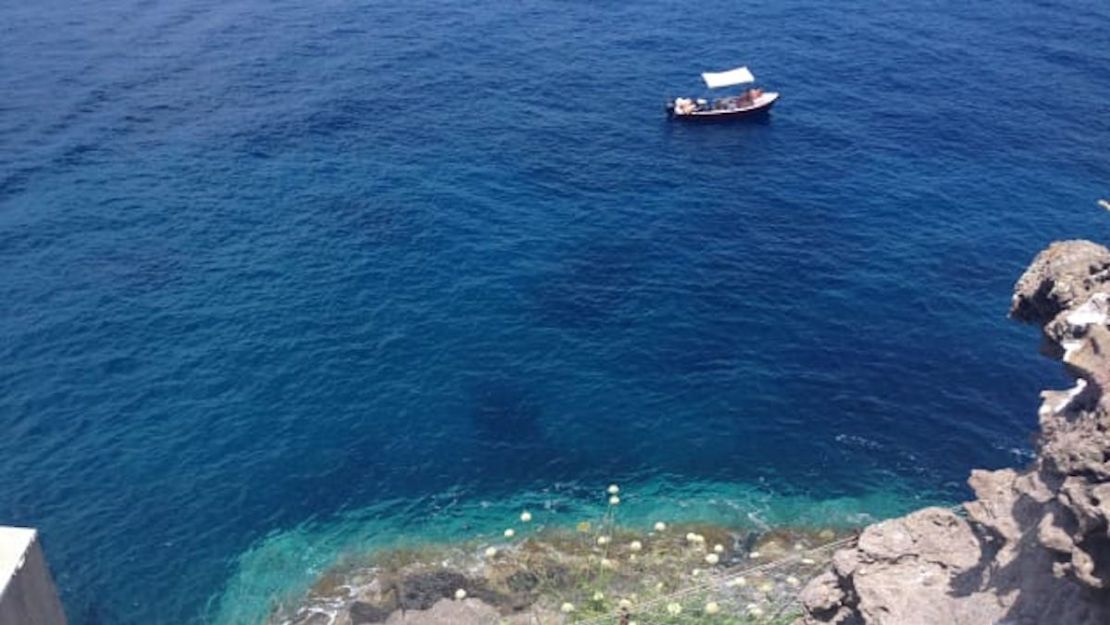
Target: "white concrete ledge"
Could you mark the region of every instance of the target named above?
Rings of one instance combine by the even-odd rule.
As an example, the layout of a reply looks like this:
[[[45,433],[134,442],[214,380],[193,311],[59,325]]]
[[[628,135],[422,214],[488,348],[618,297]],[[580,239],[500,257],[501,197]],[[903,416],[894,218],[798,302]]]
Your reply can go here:
[[[59,598],[37,538],[37,532],[32,529],[0,526],[0,625],[66,625],[66,619]]]

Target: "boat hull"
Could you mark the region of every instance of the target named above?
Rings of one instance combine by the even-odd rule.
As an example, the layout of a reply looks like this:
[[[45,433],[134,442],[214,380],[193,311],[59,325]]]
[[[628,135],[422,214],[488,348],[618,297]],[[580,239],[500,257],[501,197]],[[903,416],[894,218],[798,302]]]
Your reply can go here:
[[[673,104],[668,104],[666,109],[670,118],[685,121],[702,122],[726,121],[759,118],[767,115],[779,98],[779,93],[767,93],[761,99],[750,106],[741,108],[698,111],[682,114],[675,113]]]

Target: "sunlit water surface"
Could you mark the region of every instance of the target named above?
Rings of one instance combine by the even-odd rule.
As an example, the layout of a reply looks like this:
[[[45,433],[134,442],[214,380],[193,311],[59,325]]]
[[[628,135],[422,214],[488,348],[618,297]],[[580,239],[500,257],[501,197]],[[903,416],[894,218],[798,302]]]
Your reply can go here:
[[[572,523],[594,510],[610,480],[624,485],[628,523],[695,518],[735,524],[852,524],[963,496],[967,470],[1027,462],[1039,388],[1065,383],[1058,368],[1036,354],[1036,333],[1005,320],[1012,283],[1035,253],[1055,237],[1108,238],[1110,217],[1095,205],[1110,180],[1110,6],[1103,2],[780,2],[765,6],[718,2],[538,2],[488,3],[247,0],[66,2],[51,0],[0,7],[0,522],[38,526],[74,625],[251,624],[346,552],[405,541],[456,540],[498,531],[527,505],[547,524]],[[665,121],[664,98],[699,92],[698,73],[744,63],[783,98],[766,123],[695,127]]]

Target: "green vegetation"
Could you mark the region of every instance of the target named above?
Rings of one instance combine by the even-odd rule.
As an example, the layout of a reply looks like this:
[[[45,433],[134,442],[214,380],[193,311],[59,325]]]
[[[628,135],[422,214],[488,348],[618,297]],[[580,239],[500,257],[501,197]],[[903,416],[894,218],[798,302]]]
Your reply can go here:
[[[831,530],[798,532],[741,530],[712,525],[654,523],[646,529],[619,525],[620,494],[615,485],[606,490],[607,505],[599,518],[579,521],[574,528],[544,528],[533,525],[532,513],[522,510],[519,523],[504,531],[499,540],[473,540],[465,543],[389,550],[324,576],[311,593],[324,603],[361,584],[374,590],[359,594],[360,610],[383,614],[402,608],[407,610],[428,609],[442,599],[477,599],[495,608],[513,625],[524,615],[528,622],[546,624],[582,623],[617,624],[625,613],[627,625],[781,625],[792,622],[796,616],[794,599],[800,586],[827,563],[827,553],[817,548],[837,538]]]

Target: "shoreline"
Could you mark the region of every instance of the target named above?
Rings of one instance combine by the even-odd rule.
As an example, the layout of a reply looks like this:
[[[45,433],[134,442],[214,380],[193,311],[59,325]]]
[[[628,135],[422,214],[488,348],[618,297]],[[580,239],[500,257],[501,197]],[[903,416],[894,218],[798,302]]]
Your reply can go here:
[[[973,470],[967,481],[976,497],[963,505],[962,516],[941,508],[927,508],[865,528],[855,546],[836,552],[831,569],[811,581],[800,595],[805,612],[795,625],[879,625],[892,622],[914,625],[986,623],[1100,625],[1110,622],[1110,394],[1110,359],[1105,350],[1110,341],[1110,248],[1085,240],[1055,241],[1036,256],[1014,286],[1009,315],[1013,320],[1041,327],[1041,354],[1060,362],[1072,381],[1070,388],[1042,390],[1035,463],[1020,469]]]
[[[609,513],[598,524],[583,522],[574,528],[540,528],[526,535],[433,544],[422,547],[386,549],[339,563],[321,575],[300,601],[277,607],[266,621],[270,625],[345,625],[422,622],[533,624],[616,622],[625,611],[629,622],[647,617],[655,623],[664,614],[673,621],[722,613],[737,614],[743,623],[778,623],[793,619],[798,613],[793,604],[801,585],[828,565],[833,549],[854,542],[855,530],[777,528],[767,531],[702,523],[656,524],[647,529],[614,524]]]
[[[504,544],[503,529],[515,527],[518,542],[546,532],[574,532],[576,524],[586,519],[596,526],[606,507],[602,483],[593,489],[565,485],[520,492],[494,500],[464,499],[460,494],[404,503],[392,501],[346,513],[340,517],[307,523],[260,538],[238,558],[224,589],[208,601],[208,621],[222,625],[275,623],[276,610],[296,609],[323,578],[333,573],[368,568],[374,555],[389,552],[471,551],[476,556],[487,546]],[[953,500],[894,483],[889,490],[853,497],[814,498],[806,495],[774,492],[759,484],[699,481],[679,482],[668,477],[630,483],[623,491],[616,524],[622,531],[647,532],[658,519],[674,527],[713,527],[725,532],[779,531],[814,534],[829,527],[839,535],[929,504],[949,505]],[[517,516],[526,509],[534,513],[534,521],[523,527]]]

